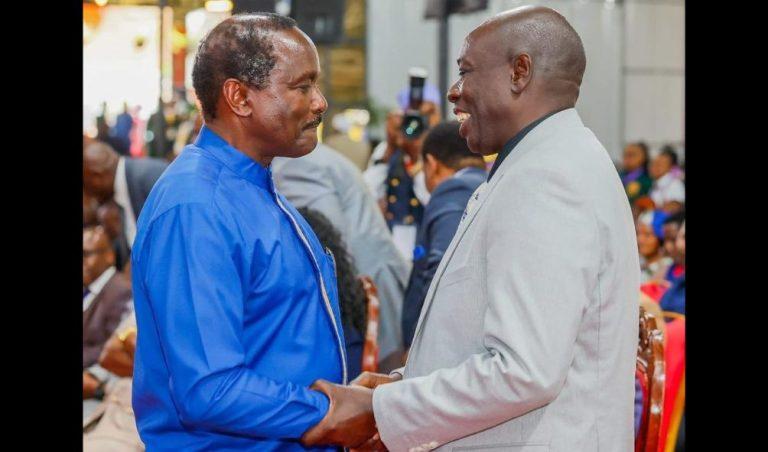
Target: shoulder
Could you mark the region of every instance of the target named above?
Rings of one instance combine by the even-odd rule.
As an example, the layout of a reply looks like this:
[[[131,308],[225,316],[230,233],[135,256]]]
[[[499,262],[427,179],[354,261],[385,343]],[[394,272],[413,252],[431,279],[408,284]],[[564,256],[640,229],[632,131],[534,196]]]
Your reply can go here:
[[[151,223],[166,212],[177,207],[194,205],[196,209],[215,209],[216,200],[221,189],[221,179],[225,177],[225,168],[220,162],[199,152],[199,148],[191,147],[183,152],[167,169],[154,185],[141,214],[140,222]]]

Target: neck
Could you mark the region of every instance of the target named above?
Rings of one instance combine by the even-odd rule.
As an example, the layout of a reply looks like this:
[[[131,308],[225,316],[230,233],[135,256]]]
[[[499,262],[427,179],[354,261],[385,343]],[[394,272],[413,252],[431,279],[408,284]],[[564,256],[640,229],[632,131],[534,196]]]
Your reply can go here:
[[[575,107],[573,103],[558,100],[542,101],[537,98],[535,102],[531,102],[526,105],[522,105],[517,115],[516,113],[510,123],[509,135],[504,143],[510,140],[527,126],[542,117],[553,112]]]
[[[269,167],[274,156],[270,155],[265,155],[258,143],[241,128],[231,122],[231,121],[220,120],[211,122],[206,121],[206,126],[222,138],[230,145],[266,168]]]

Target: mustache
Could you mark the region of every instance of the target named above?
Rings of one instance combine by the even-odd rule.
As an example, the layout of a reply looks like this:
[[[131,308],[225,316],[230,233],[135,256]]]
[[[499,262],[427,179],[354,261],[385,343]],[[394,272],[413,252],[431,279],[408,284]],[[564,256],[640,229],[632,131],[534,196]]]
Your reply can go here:
[[[303,128],[305,130],[318,127],[321,124],[323,120],[323,116],[322,115],[318,115],[314,120]]]

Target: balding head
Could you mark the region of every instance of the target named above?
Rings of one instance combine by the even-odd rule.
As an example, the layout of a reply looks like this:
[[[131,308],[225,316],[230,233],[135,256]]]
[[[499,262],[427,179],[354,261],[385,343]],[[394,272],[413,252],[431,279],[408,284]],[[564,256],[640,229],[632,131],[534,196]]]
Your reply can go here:
[[[107,144],[100,141],[96,141],[86,146],[83,152],[83,175],[84,191],[95,198],[101,203],[105,202],[113,196],[114,192],[114,180],[119,158],[118,154]]]
[[[458,59],[460,78],[449,90],[448,98],[456,107],[454,111],[462,124],[460,131],[472,151],[486,155],[499,152],[504,144],[527,125],[546,115],[575,105],[586,64],[583,46],[578,35],[562,15],[549,8],[527,6],[499,13],[480,25],[466,37]]]
[[[497,14],[472,32],[496,41],[501,48],[498,55],[510,61],[522,54],[529,54],[533,67],[533,78],[546,87],[548,93],[553,96],[573,97],[571,103],[575,104],[586,66],[586,58],[582,42],[578,34],[561,14],[550,8],[539,6],[524,6]]]

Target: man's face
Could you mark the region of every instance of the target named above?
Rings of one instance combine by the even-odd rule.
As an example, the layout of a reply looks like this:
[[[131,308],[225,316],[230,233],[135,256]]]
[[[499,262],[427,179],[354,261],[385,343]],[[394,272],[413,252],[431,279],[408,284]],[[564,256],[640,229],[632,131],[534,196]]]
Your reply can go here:
[[[319,58],[315,46],[299,29],[294,28],[289,30],[274,32],[274,53],[277,61],[269,76],[269,85],[262,90],[248,89],[248,97],[254,109],[253,114],[249,119],[251,131],[259,139],[266,154],[273,156],[300,157],[312,151],[317,145],[317,128],[328,105],[319,88],[318,80],[320,73]]]
[[[677,264],[678,258],[675,245],[676,237],[680,226],[676,223],[667,223],[662,226],[664,237],[664,249],[667,256],[672,257]]]
[[[507,60],[498,54],[499,48],[494,49],[494,41],[488,37],[489,32],[484,29],[478,29],[471,33],[465,40],[458,59],[459,79],[449,88],[448,99],[455,105],[454,112],[461,123],[459,134],[466,139],[471,151],[485,156],[498,152],[509,138],[509,118],[514,114],[510,109],[511,95]]]
[[[652,160],[649,170],[650,176],[654,179],[658,179],[665,175],[671,168],[672,164],[671,159],[667,156],[662,154],[657,156]]]
[[[88,286],[102,274],[106,270],[115,263],[114,253],[103,228],[102,227],[84,229],[83,236],[83,287]]]
[[[643,165],[643,155],[642,151],[640,147],[636,145],[631,144],[625,147],[623,155],[623,166],[624,170],[629,171],[633,171],[639,168]]]
[[[104,203],[113,197],[114,191],[114,187],[115,173],[104,165],[95,164],[84,159],[83,168],[83,183],[84,191],[95,198],[100,203]]]
[[[646,258],[650,258],[656,256],[658,253],[660,244],[658,239],[649,225],[642,223],[638,223],[637,228],[637,236],[638,250],[640,255]]]

